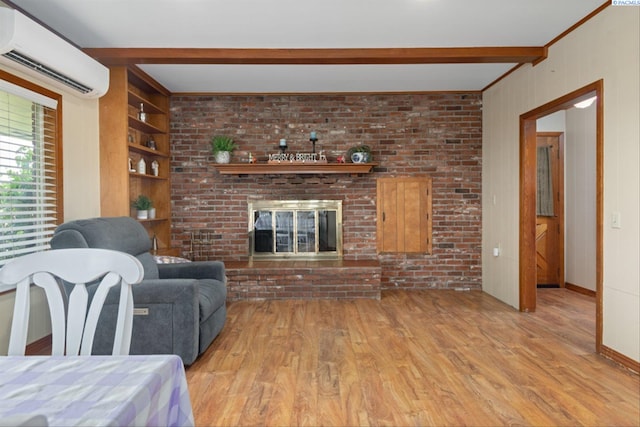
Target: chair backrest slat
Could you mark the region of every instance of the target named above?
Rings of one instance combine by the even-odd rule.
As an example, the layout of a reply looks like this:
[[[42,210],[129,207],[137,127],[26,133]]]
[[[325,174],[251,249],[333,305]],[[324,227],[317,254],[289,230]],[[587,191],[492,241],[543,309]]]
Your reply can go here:
[[[30,307],[30,284],[43,288],[50,309],[52,329],[52,355],[69,354],[79,354],[90,355],[100,313],[110,289],[120,285],[120,296],[113,354],[128,354],[133,320],[133,300],[131,286],[141,281],[144,274],[142,264],[134,256],[121,252],[111,250],[90,248],[52,250],[31,254],[10,261],[0,269],[0,284],[16,286],[16,297],[8,355],[25,355]],[[90,304],[86,283],[100,281]],[[67,305],[63,282],[73,285]]]

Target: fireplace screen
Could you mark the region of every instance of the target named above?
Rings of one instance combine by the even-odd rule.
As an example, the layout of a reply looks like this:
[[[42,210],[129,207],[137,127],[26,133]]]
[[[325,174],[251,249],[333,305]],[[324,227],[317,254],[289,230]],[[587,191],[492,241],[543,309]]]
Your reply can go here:
[[[342,211],[341,200],[302,200],[300,201],[255,201],[249,203],[249,231],[251,256],[258,258],[273,258],[334,259],[342,257]]]

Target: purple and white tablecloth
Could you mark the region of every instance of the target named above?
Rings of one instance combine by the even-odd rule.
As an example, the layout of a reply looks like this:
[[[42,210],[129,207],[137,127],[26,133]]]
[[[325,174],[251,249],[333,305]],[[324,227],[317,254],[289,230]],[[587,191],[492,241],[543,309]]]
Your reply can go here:
[[[194,426],[194,421],[184,369],[181,359],[175,355],[152,355],[148,356],[0,356],[0,420],[27,415],[40,414],[45,415],[49,426]]]

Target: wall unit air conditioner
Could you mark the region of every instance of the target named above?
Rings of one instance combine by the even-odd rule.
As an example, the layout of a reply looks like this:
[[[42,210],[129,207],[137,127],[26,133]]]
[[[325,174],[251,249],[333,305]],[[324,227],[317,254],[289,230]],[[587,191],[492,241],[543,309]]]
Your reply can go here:
[[[85,97],[92,98],[99,97],[105,94],[109,85],[109,70],[104,66],[68,42],[16,10],[0,7],[0,63],[34,76],[44,78],[55,86],[72,90]]]

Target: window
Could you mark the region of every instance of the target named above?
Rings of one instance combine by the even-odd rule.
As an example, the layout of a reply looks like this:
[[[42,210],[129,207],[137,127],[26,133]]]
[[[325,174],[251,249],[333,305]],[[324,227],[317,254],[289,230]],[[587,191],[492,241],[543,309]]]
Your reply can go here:
[[[9,259],[29,253],[45,250],[49,248],[49,241],[62,215],[62,197],[61,152],[58,133],[60,116],[60,96],[52,92],[4,72],[0,70],[0,266],[6,263]]]

